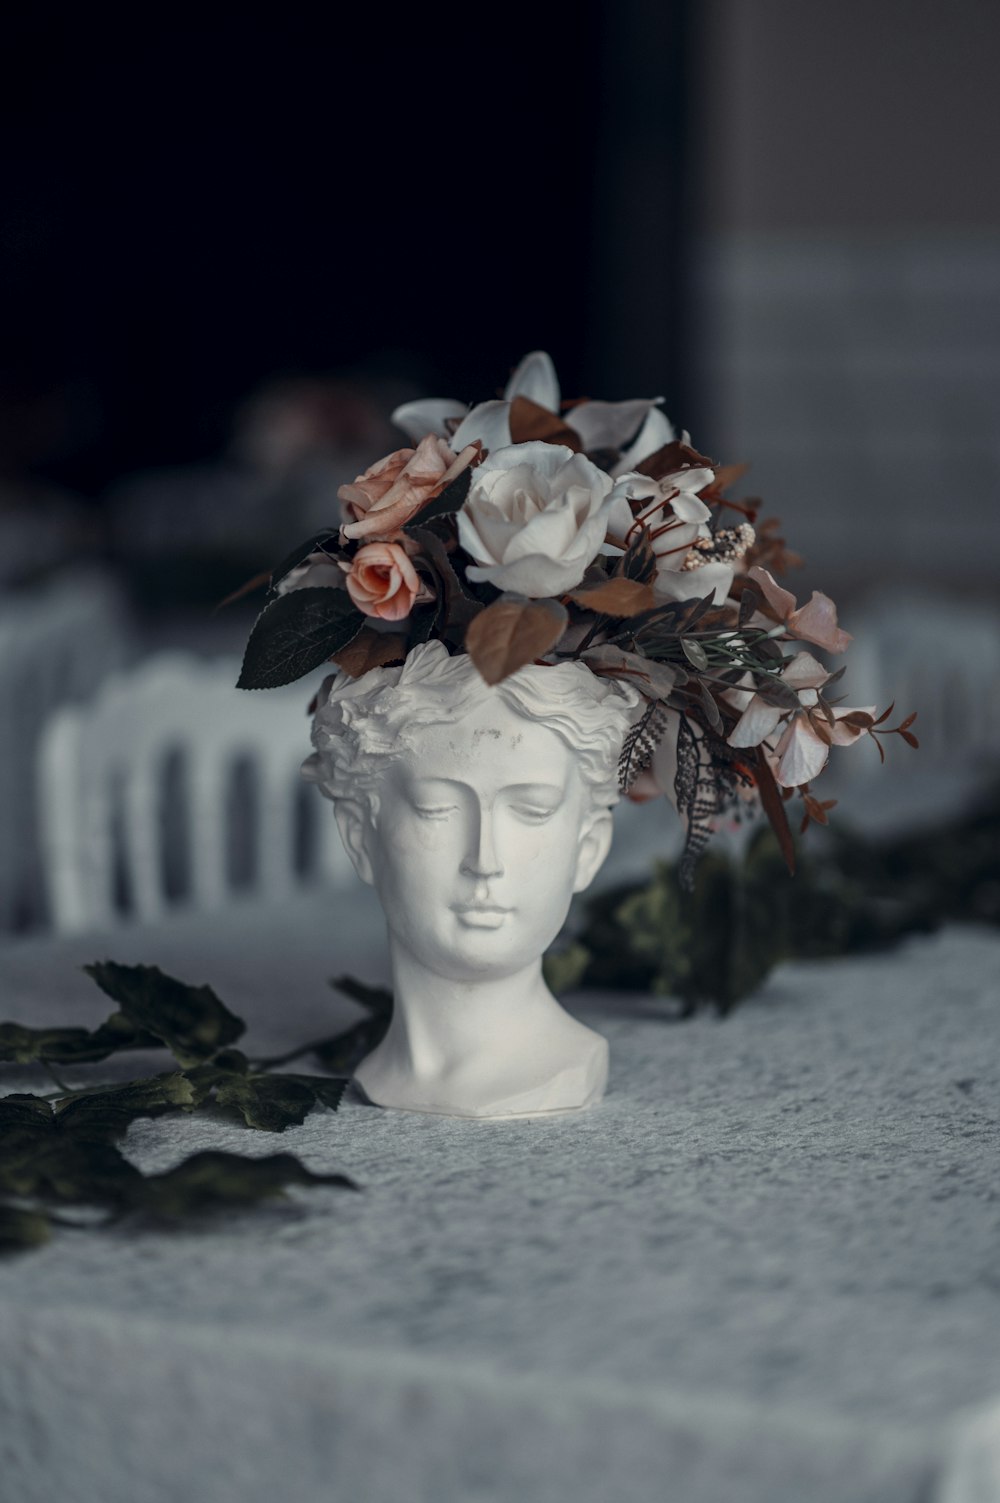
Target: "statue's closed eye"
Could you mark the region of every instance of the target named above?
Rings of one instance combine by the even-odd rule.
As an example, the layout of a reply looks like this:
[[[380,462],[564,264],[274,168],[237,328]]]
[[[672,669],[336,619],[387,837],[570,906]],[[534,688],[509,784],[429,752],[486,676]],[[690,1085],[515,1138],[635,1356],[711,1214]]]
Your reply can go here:
[[[511,808],[513,813],[519,818],[529,823],[543,823],[552,817],[558,806],[553,807],[518,804],[513,804]]]

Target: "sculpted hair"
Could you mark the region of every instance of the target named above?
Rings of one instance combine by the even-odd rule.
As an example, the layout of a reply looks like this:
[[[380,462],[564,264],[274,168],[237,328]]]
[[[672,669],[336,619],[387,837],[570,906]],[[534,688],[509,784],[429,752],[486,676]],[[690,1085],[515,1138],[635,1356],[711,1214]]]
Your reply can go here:
[[[416,747],[423,727],[458,721],[484,702],[497,699],[535,723],[543,725],[560,737],[577,756],[581,774],[597,807],[611,807],[618,800],[617,761],[640,698],[637,691],[619,681],[598,677],[582,663],[568,662],[550,666],[529,665],[495,686],[487,685],[466,653],[450,657],[442,642],[433,641],[413,647],[402,666],[374,669],[355,680],[339,674],[324,681],[311,731],[315,751],[302,767],[303,775],[331,799],[359,799],[377,813],[379,781],[387,761]]]

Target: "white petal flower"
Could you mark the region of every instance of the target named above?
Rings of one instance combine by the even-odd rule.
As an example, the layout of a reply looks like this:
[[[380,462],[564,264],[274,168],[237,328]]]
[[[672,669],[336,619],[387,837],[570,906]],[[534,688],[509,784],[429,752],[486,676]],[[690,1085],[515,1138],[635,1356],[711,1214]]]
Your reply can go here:
[[[578,585],[604,540],[611,503],[612,480],[583,456],[563,446],[539,442],[512,445],[492,453],[475,472],[467,499],[457,518],[461,546],[476,562],[465,570],[470,581],[491,583],[500,589],[534,598],[558,595]]]
[[[548,353],[543,351],[533,351],[524,357],[511,376],[504,393],[506,402],[510,403],[518,396],[523,396],[554,413],[558,413],[560,402],[560,387],[554,365]]]
[[[620,464],[616,469],[616,474],[631,469],[669,443],[673,442],[677,437],[676,430],[656,404],[652,405],[642,426],[634,441],[622,451]]]
[[[521,396],[557,415],[560,410],[560,385],[551,357],[544,351],[532,351],[523,358],[508,381],[503,398],[482,402],[470,408],[452,399],[432,398],[406,403],[396,409],[391,417],[415,443],[429,433],[448,438],[456,452],[477,439],[491,452],[512,442],[509,418],[511,402]],[[585,401],[569,409],[562,420],[578,434],[584,450],[606,448],[623,449],[622,458],[615,468],[616,478],[677,437],[674,428],[659,410],[660,397],[617,402]]]
[[[478,439],[487,450],[493,452],[512,443],[509,422],[510,403],[506,401],[492,400],[477,405],[468,412],[452,436],[451,445],[456,452]]]
[[[392,421],[403,430],[416,445],[429,434],[443,438],[449,438],[449,427],[460,421],[467,413],[466,404],[449,399],[430,398],[404,403],[392,412]]]

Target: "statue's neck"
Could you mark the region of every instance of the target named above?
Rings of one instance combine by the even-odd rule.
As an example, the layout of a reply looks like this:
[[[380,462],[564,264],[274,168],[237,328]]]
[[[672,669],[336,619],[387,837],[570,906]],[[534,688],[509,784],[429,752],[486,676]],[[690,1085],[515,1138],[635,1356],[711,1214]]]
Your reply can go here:
[[[393,1019],[385,1042],[398,1063],[424,1073],[438,1074],[458,1067],[471,1058],[480,1059],[494,1055],[498,1060],[513,1049],[522,1050],[536,1029],[544,1028],[554,1014],[563,1012],[543,980],[540,958],[508,976],[469,980],[448,980],[428,971],[390,933],[389,944],[394,995]]]

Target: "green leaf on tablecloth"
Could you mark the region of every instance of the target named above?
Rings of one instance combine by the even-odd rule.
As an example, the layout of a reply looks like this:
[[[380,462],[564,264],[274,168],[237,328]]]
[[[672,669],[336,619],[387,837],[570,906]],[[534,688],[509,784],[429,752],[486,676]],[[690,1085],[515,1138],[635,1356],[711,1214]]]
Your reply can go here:
[[[20,1154],[0,1155],[0,1194],[49,1202],[97,1206],[117,1210],[127,1209],[134,1201],[144,1177],[112,1143],[99,1139],[78,1138],[74,1133],[54,1131],[22,1146]]]
[[[313,1053],[319,1063],[334,1075],[348,1077],[352,1075],[359,1064],[384,1038],[392,1015],[393,997],[391,990],[381,986],[372,986],[349,976],[341,976],[330,980],[330,985],[366,1009],[370,1016],[362,1019],[314,1047]]]
[[[390,1016],[393,1004],[393,994],[391,989],[379,985],[373,986],[348,975],[330,979],[329,985],[344,994],[376,1016]]]
[[[582,943],[576,941],[562,949],[545,954],[543,961],[543,977],[546,984],[552,992],[559,994],[573,990],[579,985],[585,973],[591,957],[589,949]]]
[[[98,1062],[118,1051],[164,1047],[160,1039],[140,1029],[121,1012],[115,1012],[95,1031],[79,1028],[30,1028],[15,1022],[0,1023],[0,1061],[26,1065],[41,1062],[56,1064],[80,1064]]]
[[[217,1083],[215,1097],[219,1105],[236,1108],[249,1128],[280,1133],[290,1126],[300,1125],[317,1105],[332,1106],[335,1110],[343,1093],[346,1081],[290,1074],[271,1075],[258,1073],[244,1076],[231,1074]]]
[[[220,1151],[209,1150],[196,1153],[167,1172],[146,1178],[143,1189],[143,1209],[156,1217],[172,1220],[222,1208],[248,1206],[267,1198],[283,1198],[287,1186],[325,1186],[353,1190],[359,1187],[347,1177],[339,1174],[318,1174],[311,1171],[294,1155],[285,1153],[256,1158]]]
[[[183,1066],[198,1065],[240,1038],[245,1031],[245,1023],[225,1006],[209,985],[193,986],[167,975],[156,966],[126,965],[105,961],[85,966],[85,970],[137,1028],[163,1041]]]
[[[57,1125],[64,1131],[69,1130],[78,1136],[90,1138],[113,1138],[125,1132],[132,1121],[140,1117],[156,1116],[175,1108],[191,1108],[196,1104],[195,1093],[191,1083],[182,1072],[170,1072],[63,1098],[55,1106]]]
[[[51,1229],[49,1219],[42,1211],[0,1204],[0,1254],[28,1250],[43,1245],[51,1239]]]
[[[249,1061],[242,1051],[235,1049],[227,1049],[222,1051],[208,1063],[188,1068],[184,1073],[192,1089],[195,1106],[200,1106],[206,1101],[217,1086],[233,1076],[245,1076],[249,1068]]]

